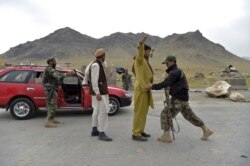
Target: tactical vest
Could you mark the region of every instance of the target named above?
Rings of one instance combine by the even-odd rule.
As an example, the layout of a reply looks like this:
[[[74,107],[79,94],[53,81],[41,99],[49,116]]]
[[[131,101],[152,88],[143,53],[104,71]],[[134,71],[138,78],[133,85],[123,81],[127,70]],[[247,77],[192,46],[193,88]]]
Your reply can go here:
[[[91,65],[89,69],[89,77],[91,81],[92,75],[91,70],[91,66],[95,63],[97,63],[99,66],[99,71],[98,86],[99,90],[101,95],[105,95],[108,94],[108,89],[106,77],[102,64],[99,61],[95,60]],[[92,83],[90,80],[90,94],[92,95],[96,95],[93,89]]]
[[[173,69],[175,70],[179,70],[181,73],[180,77],[178,78],[172,86],[170,86],[170,92],[169,92],[172,97],[172,99],[176,98],[181,100],[188,101],[189,97],[188,92],[189,88],[187,80],[185,75],[181,69],[177,68]]]
[[[55,85],[57,89],[58,84],[58,80],[54,77],[52,76],[54,75],[50,75],[49,72],[49,68],[53,68],[51,66],[47,66],[49,67],[46,67],[43,77],[43,84],[46,85]]]

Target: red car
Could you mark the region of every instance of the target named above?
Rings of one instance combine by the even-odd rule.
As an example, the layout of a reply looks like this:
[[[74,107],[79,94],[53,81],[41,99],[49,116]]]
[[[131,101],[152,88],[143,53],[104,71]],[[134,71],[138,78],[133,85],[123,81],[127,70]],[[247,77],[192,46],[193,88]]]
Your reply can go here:
[[[17,119],[28,119],[32,117],[38,110],[42,109],[46,109],[46,100],[43,86],[42,81],[42,76],[46,66],[35,66],[21,65],[17,66],[10,67],[0,71],[0,108],[4,108],[8,111]],[[92,110],[91,101],[91,97],[89,93],[89,86],[80,84],[85,76],[79,71],[75,71],[75,76],[68,76],[62,80],[59,86],[58,91],[58,109],[73,110]],[[108,87],[110,103],[111,108],[108,115],[115,115],[119,111],[120,107],[123,107],[131,105],[132,97],[128,92],[119,88],[115,86],[110,86]],[[64,73],[68,71],[68,69],[62,68],[55,68],[60,72]]]

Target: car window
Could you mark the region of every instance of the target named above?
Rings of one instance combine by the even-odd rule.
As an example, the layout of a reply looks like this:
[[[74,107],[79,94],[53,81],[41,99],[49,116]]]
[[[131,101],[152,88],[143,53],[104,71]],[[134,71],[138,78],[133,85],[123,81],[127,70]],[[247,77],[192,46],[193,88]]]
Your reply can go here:
[[[67,76],[67,77],[63,79],[63,84],[69,84],[74,85],[78,84],[78,78],[74,76]]]
[[[10,82],[25,83],[27,82],[30,76],[31,72],[32,71],[26,71],[18,70],[14,70],[16,71],[12,71],[6,74],[1,77],[0,78],[0,82]]]
[[[43,71],[34,71],[32,75],[32,76],[28,82],[30,83],[37,84],[42,84],[43,80]]]

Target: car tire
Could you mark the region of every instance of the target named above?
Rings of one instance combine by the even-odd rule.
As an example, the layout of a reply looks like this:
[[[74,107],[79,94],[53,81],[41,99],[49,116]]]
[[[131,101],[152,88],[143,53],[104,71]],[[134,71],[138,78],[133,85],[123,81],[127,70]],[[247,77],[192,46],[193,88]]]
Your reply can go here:
[[[13,117],[19,120],[23,120],[28,119],[32,117],[35,111],[35,107],[31,100],[27,98],[18,98],[14,100],[13,100],[10,105],[10,112]]]
[[[110,109],[109,113],[108,114],[109,116],[113,116],[118,112],[120,108],[120,104],[117,98],[113,97],[109,97]]]

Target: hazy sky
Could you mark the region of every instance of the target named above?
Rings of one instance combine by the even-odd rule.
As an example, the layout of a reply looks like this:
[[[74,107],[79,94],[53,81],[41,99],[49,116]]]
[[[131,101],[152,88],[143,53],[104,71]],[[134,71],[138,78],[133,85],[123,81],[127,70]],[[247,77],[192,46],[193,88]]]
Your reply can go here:
[[[165,37],[174,33],[180,34],[192,31],[200,30],[203,36],[214,42],[222,45],[231,52],[239,56],[250,56],[250,0],[152,0],[60,0],[0,0],[0,54],[6,52],[9,48],[25,42],[41,38],[51,33],[60,28],[69,27],[83,34],[96,38],[100,38],[116,32],[131,32],[136,33],[143,32],[161,37]]]

